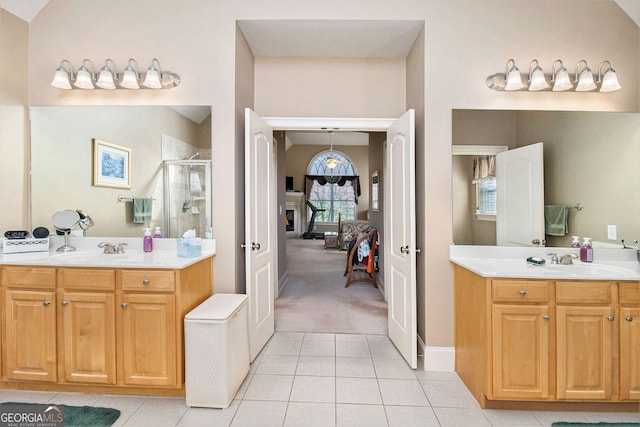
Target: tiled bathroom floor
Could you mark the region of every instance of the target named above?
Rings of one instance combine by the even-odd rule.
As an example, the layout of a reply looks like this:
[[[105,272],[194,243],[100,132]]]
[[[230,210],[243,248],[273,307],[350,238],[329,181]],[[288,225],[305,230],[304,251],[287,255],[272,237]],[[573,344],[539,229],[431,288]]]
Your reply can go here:
[[[186,407],[184,398],[171,398],[50,392],[0,391],[0,401],[5,401],[100,406],[119,409],[122,413],[115,426],[192,426],[196,427],[233,426],[265,427],[278,426],[361,426],[365,427],[386,426],[518,427],[549,426],[556,421],[609,422],[639,422],[640,414],[627,413],[551,412],[482,410],[455,373],[414,371],[409,368],[386,336],[338,334],[276,332],[265,348],[252,365],[250,373],[230,407],[224,410]]]

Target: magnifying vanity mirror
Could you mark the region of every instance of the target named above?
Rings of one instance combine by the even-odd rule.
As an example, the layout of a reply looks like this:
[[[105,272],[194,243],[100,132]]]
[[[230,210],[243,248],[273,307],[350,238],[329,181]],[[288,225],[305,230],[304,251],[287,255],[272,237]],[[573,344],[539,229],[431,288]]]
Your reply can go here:
[[[452,120],[452,141],[455,145],[507,146],[510,150],[543,142],[544,204],[574,206],[581,203],[583,210],[568,209],[568,234],[558,237],[546,235],[546,246],[570,247],[572,236],[590,237],[601,245],[622,248],[621,239],[630,242],[640,238],[640,189],[640,168],[636,165],[640,155],[640,113],[599,112],[467,110],[454,110]],[[476,187],[473,183],[473,158],[457,155],[452,158],[453,226],[454,243],[461,245],[496,245],[496,222],[476,215]],[[610,226],[614,226],[615,237],[609,234]]]
[[[52,214],[70,207],[82,207],[80,227],[88,237],[143,237],[142,227],[161,226],[164,237],[179,237],[168,233],[165,227],[165,220],[181,233],[202,224],[200,235],[204,237],[206,227],[211,225],[210,211],[205,208],[211,202],[200,196],[210,189],[210,176],[201,171],[199,167],[185,167],[169,181],[171,194],[177,196],[176,207],[164,203],[165,185],[163,166],[165,161],[182,161],[198,154],[200,162],[211,162],[211,108],[207,106],[32,106],[30,110],[31,134],[31,199],[32,225],[48,225]],[[134,221],[133,198],[152,199],[150,218],[143,223]],[[194,208],[184,212],[180,209],[187,199]],[[119,173],[128,167],[130,173]],[[187,182],[175,182],[178,178]],[[183,195],[185,187],[190,191]],[[192,184],[197,181],[197,190]]]
[[[67,252],[74,251],[77,249],[69,244],[69,235],[71,231],[80,221],[80,215],[77,211],[71,210],[64,210],[57,212],[52,216],[51,221],[57,231],[64,233],[64,245],[58,248],[57,247],[57,252]]]

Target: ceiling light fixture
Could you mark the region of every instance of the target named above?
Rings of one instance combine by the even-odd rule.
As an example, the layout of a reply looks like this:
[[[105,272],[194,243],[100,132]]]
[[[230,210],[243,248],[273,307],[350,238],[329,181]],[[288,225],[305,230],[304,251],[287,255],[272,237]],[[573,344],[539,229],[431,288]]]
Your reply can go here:
[[[597,80],[584,59],[580,60],[576,65],[575,75],[573,79],[559,58],[553,63],[551,74],[545,74],[539,64],[538,60],[534,59],[530,62],[528,74],[520,74],[514,59],[509,59],[506,64],[505,72],[491,75],[486,80],[486,85],[491,89],[499,91],[551,91],[555,92],[568,91],[574,91],[581,92],[598,90],[603,93],[615,91],[621,89],[616,73],[613,69],[610,61],[606,60],[600,64]],[[526,79],[526,84],[522,80]]]
[[[336,168],[340,163],[340,161],[334,157],[333,150],[333,137],[334,131],[329,131],[330,137],[330,148],[329,153],[326,159],[326,164],[328,168],[332,170]]]
[[[138,89],[142,87],[152,89],[168,89],[180,85],[180,78],[177,74],[166,71],[162,71],[158,59],[154,58],[146,72],[141,77],[136,59],[130,58],[122,73],[117,72],[113,59],[106,59],[104,65],[96,77],[94,65],[90,59],[84,59],[76,74],[73,67],[69,60],[62,60],[54,75],[51,86],[61,89],[93,89],[98,88],[107,90],[122,89]]]

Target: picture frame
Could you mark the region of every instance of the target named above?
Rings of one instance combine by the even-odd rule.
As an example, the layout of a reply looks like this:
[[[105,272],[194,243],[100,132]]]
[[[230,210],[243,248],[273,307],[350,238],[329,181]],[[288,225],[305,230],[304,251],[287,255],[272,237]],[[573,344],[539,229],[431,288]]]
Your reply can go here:
[[[106,142],[93,138],[93,186],[120,188],[127,189],[131,188],[131,149]]]
[[[375,212],[379,212],[379,175],[379,171],[377,170],[372,173],[371,178],[371,211]]]

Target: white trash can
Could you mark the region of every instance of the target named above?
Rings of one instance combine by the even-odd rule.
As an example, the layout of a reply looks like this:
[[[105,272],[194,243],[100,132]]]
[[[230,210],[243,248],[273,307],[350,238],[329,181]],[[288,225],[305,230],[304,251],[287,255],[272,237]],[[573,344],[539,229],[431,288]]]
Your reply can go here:
[[[185,346],[185,374],[186,404],[191,407],[225,408],[229,406],[247,375],[250,367],[248,339],[247,296],[240,294],[215,294],[203,302],[185,316],[184,324]]]

